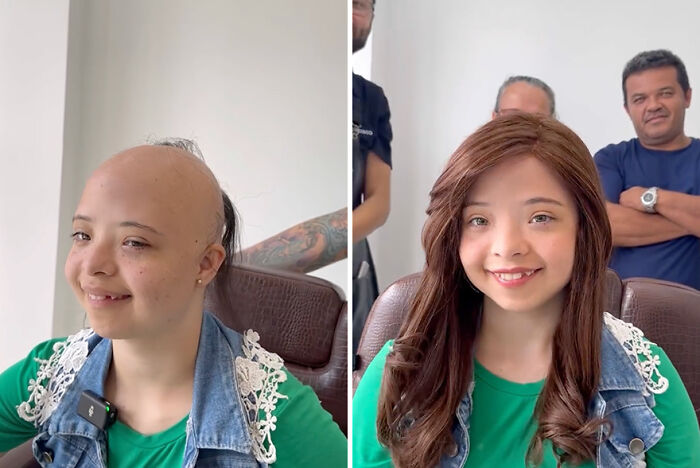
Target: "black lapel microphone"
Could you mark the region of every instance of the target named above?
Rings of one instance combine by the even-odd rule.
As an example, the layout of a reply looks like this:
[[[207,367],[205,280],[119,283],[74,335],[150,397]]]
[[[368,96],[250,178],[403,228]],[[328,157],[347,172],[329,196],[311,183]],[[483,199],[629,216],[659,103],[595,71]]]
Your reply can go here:
[[[78,404],[78,414],[83,418],[100,429],[104,431],[116,421],[117,417],[117,408],[108,401],[91,391],[87,390],[82,392]]]

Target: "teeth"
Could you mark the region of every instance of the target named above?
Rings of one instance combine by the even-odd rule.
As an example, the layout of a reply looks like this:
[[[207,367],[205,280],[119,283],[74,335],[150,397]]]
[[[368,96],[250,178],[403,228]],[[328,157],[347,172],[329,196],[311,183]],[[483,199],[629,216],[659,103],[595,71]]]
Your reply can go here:
[[[524,276],[530,276],[536,271],[534,270],[530,270],[530,271],[514,273],[495,273],[498,278],[504,281],[511,281],[519,279],[523,277]]]
[[[126,297],[128,297],[124,295],[120,296],[99,295],[89,294],[88,292],[88,295],[89,299],[94,300],[103,300],[108,299],[113,300],[122,299]]]

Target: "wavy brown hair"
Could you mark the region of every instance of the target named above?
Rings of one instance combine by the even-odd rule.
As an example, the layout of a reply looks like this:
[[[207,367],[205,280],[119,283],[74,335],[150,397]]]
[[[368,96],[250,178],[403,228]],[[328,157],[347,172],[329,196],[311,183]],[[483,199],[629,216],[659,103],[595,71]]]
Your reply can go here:
[[[542,459],[542,442],[548,438],[560,454],[557,461],[576,464],[594,458],[598,441],[597,430],[604,421],[588,417],[587,407],[594,395],[600,377],[600,346],[606,265],[611,251],[611,232],[597,171],[590,153],[579,137],[562,123],[544,116],[517,114],[499,118],[484,125],[464,141],[453,154],[431,190],[428,217],[422,233],[426,264],[417,292],[386,362],[379,400],[377,425],[378,439],[388,447],[397,467],[435,467],[443,454],[455,445],[451,432],[457,407],[468,389],[472,376],[472,349],[476,336],[483,295],[470,285],[459,259],[458,250],[462,229],[462,209],[470,189],[481,174],[502,161],[518,156],[532,155],[557,174],[574,199],[578,213],[578,222],[574,264],[561,318],[553,337],[553,356],[545,383],[534,410],[538,426],[529,447],[526,462],[537,465]]]

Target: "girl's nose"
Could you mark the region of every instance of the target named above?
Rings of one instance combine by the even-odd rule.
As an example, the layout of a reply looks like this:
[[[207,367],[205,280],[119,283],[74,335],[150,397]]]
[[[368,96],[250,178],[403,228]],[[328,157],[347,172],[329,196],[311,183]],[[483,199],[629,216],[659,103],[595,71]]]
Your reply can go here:
[[[494,255],[505,258],[509,258],[518,255],[525,255],[528,251],[527,242],[521,228],[515,223],[505,223],[494,230],[494,235],[491,247],[491,251]]]
[[[93,241],[85,251],[84,264],[85,272],[92,276],[97,276],[104,275],[111,276],[116,270],[116,264],[114,261],[114,255],[111,247],[105,243],[101,243]]]

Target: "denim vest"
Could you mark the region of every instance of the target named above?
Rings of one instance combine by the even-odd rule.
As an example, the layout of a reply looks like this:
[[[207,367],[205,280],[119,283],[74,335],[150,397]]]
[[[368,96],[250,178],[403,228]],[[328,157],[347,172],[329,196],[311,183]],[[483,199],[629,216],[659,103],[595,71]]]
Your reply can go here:
[[[644,371],[637,363],[636,352],[643,351],[642,332],[630,325],[606,313],[601,342],[601,376],[597,391],[589,407],[589,414],[596,417],[604,417],[612,422],[613,432],[609,435],[601,430],[601,437],[606,437],[605,441],[597,447],[596,466],[604,468],[629,468],[646,466],[644,453],[658,442],[663,434],[664,426],[651,409],[655,404],[654,396],[647,390],[662,393],[669,381],[655,373],[655,367]],[[456,412],[456,419],[452,429],[452,434],[457,446],[453,453],[442,456],[439,467],[444,468],[461,468],[465,463],[469,453],[469,419],[471,412],[471,395],[473,388],[473,382],[468,392],[462,399]]]
[[[271,460],[257,429],[257,407],[261,399],[251,393],[251,386],[244,380],[251,367],[268,372],[266,365],[273,361],[277,371],[282,372],[282,363],[279,357],[263,350],[257,343],[257,334],[249,331],[243,336],[227,328],[211,314],[204,312],[195,368],[193,400],[187,423],[183,467],[267,467],[274,459],[274,446]],[[33,442],[34,457],[45,467],[77,468],[106,466],[105,433],[78,415],[76,411],[80,395],[85,390],[91,390],[100,396],[104,392],[104,382],[111,360],[111,341],[95,334],[90,330],[84,330],[68,339],[64,348],[42,364],[37,380],[41,383],[43,378],[48,378],[48,383],[29,399],[35,406],[19,405],[20,416],[23,409],[32,413],[40,432]],[[266,445],[272,443],[267,432]],[[286,379],[277,374],[278,382]]]

